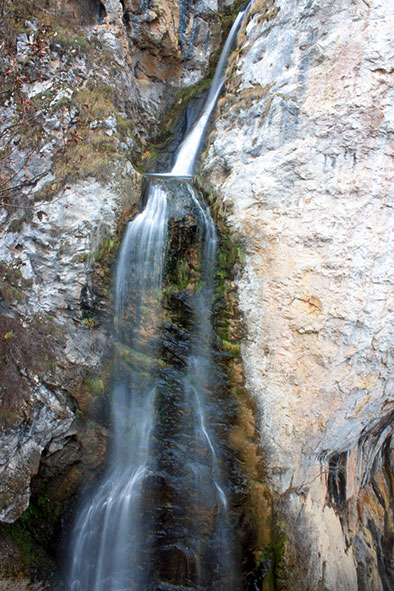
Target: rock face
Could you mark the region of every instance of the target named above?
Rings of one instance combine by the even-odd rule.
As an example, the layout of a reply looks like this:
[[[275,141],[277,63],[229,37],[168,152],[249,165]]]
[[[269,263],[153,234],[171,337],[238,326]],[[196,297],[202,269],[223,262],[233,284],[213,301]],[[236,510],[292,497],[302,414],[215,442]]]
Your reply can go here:
[[[91,180],[73,185],[52,201],[41,203],[29,221],[17,232],[5,232],[0,240],[3,266],[7,277],[11,277],[10,293],[3,289],[3,294],[8,300],[2,308],[4,322],[23,318],[21,324],[33,334],[51,319],[53,325],[40,341],[36,338],[25,344],[26,335],[20,326],[11,328],[2,335],[3,340],[8,336],[3,347],[6,359],[4,370],[13,360],[23,383],[17,385],[24,388],[23,402],[3,396],[3,415],[10,428],[2,432],[1,492],[3,501],[1,520],[13,522],[29,504],[30,480],[38,471],[41,454],[45,448],[47,456],[60,450],[77,431],[74,419],[75,404],[71,403],[75,383],[67,383],[66,368],[95,368],[99,366],[105,346],[105,329],[99,323],[106,304],[104,294],[94,288],[94,261],[107,237],[115,234],[120,201],[119,194]],[[19,354],[25,345],[34,347],[30,359]],[[34,367],[35,356],[43,367]]]
[[[248,331],[242,349],[247,388],[255,397],[259,411],[259,429],[270,481],[281,497],[288,520],[289,541],[300,552],[293,569],[301,581],[285,588],[388,590],[393,587],[393,453],[391,441],[394,411],[393,350],[393,304],[394,193],[391,146],[394,129],[393,90],[393,45],[394,7],[389,0],[370,2],[264,1],[254,2],[228,69],[227,94],[222,98],[200,181],[216,195],[232,232],[245,254],[245,264],[238,280],[239,303]]]

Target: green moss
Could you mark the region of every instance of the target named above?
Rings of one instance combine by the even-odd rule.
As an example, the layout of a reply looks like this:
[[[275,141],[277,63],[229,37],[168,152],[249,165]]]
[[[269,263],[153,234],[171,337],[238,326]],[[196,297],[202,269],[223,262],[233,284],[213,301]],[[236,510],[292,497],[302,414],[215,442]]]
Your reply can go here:
[[[17,521],[11,524],[1,524],[1,532],[7,537],[9,537],[13,544],[19,548],[23,557],[25,570],[25,574],[40,571],[45,571],[51,568],[50,564],[51,560],[50,555],[52,548],[51,539],[54,531],[55,525],[63,509],[63,501],[59,499],[54,499],[54,495],[44,489],[40,492],[33,496],[28,507]]]
[[[2,285],[0,289],[0,296],[8,303],[21,302],[25,300],[26,296],[17,288],[13,286],[6,285]]]
[[[133,366],[137,366],[142,369],[146,369],[157,366],[161,367],[165,367],[165,362],[161,359],[157,359],[150,356],[145,353],[136,350],[129,347],[122,343],[118,342],[116,345],[117,355],[119,359],[126,367]]]
[[[183,112],[186,106],[192,98],[199,94],[203,93],[208,90],[211,84],[212,80],[211,78],[207,78],[196,84],[179,90],[174,99],[174,103],[169,113],[165,119],[164,124],[168,129],[172,130],[175,124],[175,123]]]
[[[221,346],[225,351],[229,352],[234,356],[239,356],[240,354],[240,343],[232,342],[229,341],[224,339],[221,339]]]
[[[278,588],[276,582],[280,573],[285,553],[285,548],[286,536],[283,534],[278,536],[274,529],[271,543],[262,550],[260,560],[265,562],[269,560],[271,564],[268,574],[269,590],[274,591]]]
[[[106,387],[104,379],[101,377],[87,377],[84,383],[84,389],[92,395],[95,396],[99,396],[105,393]]]
[[[180,290],[185,289],[188,285],[190,281],[190,267],[187,261],[180,258],[176,267],[175,286]]]
[[[238,357],[240,350],[240,346],[237,339],[234,338],[230,330],[230,324],[234,319],[235,309],[229,304],[230,294],[234,288],[232,281],[235,272],[238,267],[242,265],[245,260],[245,256],[240,246],[233,241],[229,227],[225,224],[217,206],[213,203],[211,198],[211,207],[214,218],[219,231],[219,249],[217,257],[216,276],[216,306],[218,312],[215,318],[215,329],[219,339],[219,347]]]
[[[88,259],[88,254],[86,253],[78,253],[74,255],[71,260],[71,263],[86,262]]]
[[[31,280],[25,280],[19,268],[15,266],[7,267],[3,263],[0,266],[0,275],[1,279],[0,288],[0,296],[8,303],[21,302],[26,299],[26,295],[23,290],[31,286]]]
[[[5,533],[9,535],[14,544],[22,551],[26,567],[29,568],[36,566],[38,566],[39,558],[35,548],[36,542],[32,533],[32,523],[37,520],[39,513],[38,509],[31,504],[22,515],[19,520],[11,524],[3,524],[2,528]]]
[[[228,33],[232,25],[241,9],[244,4],[244,0],[237,0],[235,3],[228,7],[224,7],[218,15],[222,26],[223,38],[227,38]]]
[[[107,262],[109,258],[112,259],[116,253],[119,247],[120,241],[109,237],[107,237],[102,240],[98,250],[94,254],[94,259],[99,263]]]
[[[94,259],[95,263],[94,267],[95,271],[94,276],[94,280],[105,290],[107,295],[111,284],[112,272],[112,268],[120,243],[119,231],[116,237],[107,237],[103,238],[98,248],[94,254]]]
[[[194,96],[207,90],[210,86],[211,82],[211,78],[207,78],[196,84],[179,90],[175,95],[171,107],[164,116],[160,131],[154,140],[149,144],[149,149],[144,151],[135,163],[135,167],[142,173],[146,172],[148,168],[153,168],[159,154],[165,151],[167,146],[173,138],[173,131],[185,110],[186,106]]]

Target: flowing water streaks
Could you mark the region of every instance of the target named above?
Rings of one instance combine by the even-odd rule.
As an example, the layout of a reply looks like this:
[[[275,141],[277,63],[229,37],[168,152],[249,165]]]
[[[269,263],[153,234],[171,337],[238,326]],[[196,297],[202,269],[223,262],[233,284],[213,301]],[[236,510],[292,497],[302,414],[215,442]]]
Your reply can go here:
[[[196,163],[209,119],[212,113],[217,101],[225,80],[225,71],[227,60],[240,25],[246,14],[249,7],[247,7],[237,15],[229,34],[217,65],[207,99],[200,115],[196,122],[181,144],[177,154],[175,163],[171,171],[171,175],[178,176],[193,175]]]
[[[212,309],[215,285],[215,263],[218,238],[209,210],[188,180],[192,176],[208,122],[223,84],[225,64],[234,38],[246,10],[238,15],[225,45],[206,102],[198,119],[180,146],[171,172],[152,175],[146,207],[128,226],[120,251],[115,284],[115,365],[112,398],[112,443],[107,470],[92,495],[84,504],[75,523],[70,547],[72,555],[69,580],[69,591],[176,591],[182,589],[237,591],[242,588],[236,564],[235,533],[231,524],[231,486],[224,459],[224,441],[217,429],[216,373],[213,357]],[[186,201],[191,204],[197,237],[201,243],[199,262],[200,289],[191,294],[186,290],[182,297],[190,322],[184,327],[174,326],[185,342],[181,355],[171,357],[166,366],[159,358],[165,314],[162,303],[168,245],[167,240],[169,220],[180,203]]]
[[[116,281],[115,326],[117,345],[115,376],[112,399],[113,411],[113,442],[109,468],[93,497],[87,502],[74,527],[73,546],[73,555],[70,578],[70,591],[103,591],[144,588],[149,578],[149,566],[144,555],[149,549],[143,533],[148,524],[142,522],[141,501],[144,480],[150,471],[149,441],[156,418],[155,406],[156,390],[154,376],[148,371],[142,371],[140,359],[150,359],[155,353],[160,312],[160,298],[159,294],[166,248],[167,218],[167,193],[155,185],[151,190],[146,208],[128,227],[120,255]]]

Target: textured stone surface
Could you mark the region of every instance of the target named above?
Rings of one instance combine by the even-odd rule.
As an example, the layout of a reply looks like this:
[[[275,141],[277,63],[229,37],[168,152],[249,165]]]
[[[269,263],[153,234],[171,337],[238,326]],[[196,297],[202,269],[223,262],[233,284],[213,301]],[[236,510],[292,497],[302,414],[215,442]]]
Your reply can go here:
[[[3,521],[14,521],[28,505],[31,477],[37,474],[42,452],[49,456],[61,449],[77,431],[74,419],[75,404],[71,404],[69,397],[76,385],[67,383],[67,371],[81,371],[76,368],[99,368],[103,353],[107,344],[107,329],[102,322],[102,315],[106,308],[108,296],[95,290],[94,265],[104,242],[116,234],[122,198],[116,191],[93,180],[87,180],[70,186],[52,201],[37,204],[32,216],[17,232],[10,231],[9,224],[3,223],[0,241],[0,262],[14,273],[13,287],[24,295],[1,310],[12,317],[17,313],[25,319],[26,326],[32,331],[32,321],[38,323],[50,319],[61,338],[49,353],[60,369],[54,373],[52,365],[39,375],[18,360],[16,364],[24,382],[23,405],[13,406],[13,426],[1,429],[0,440],[2,453],[0,462],[2,510],[0,516]],[[41,356],[44,352],[37,350],[36,355]],[[11,335],[14,341],[19,335]],[[6,338],[2,329],[1,338]]]
[[[212,57],[217,57],[218,51],[223,41],[223,26],[220,18],[224,10],[230,12],[234,1],[200,0],[193,2],[189,0],[174,1],[158,0],[153,3],[144,2],[136,3],[131,0],[124,0],[123,18],[128,36],[130,56],[129,62],[132,73],[135,77],[136,95],[129,100],[134,101],[139,121],[160,130],[160,117],[179,91],[188,86],[196,84],[208,75]]]
[[[0,513],[0,520],[6,522],[14,522],[28,506],[30,498],[30,479],[37,474],[42,452],[49,443],[49,452],[53,453],[58,445],[61,449],[70,437],[77,432],[72,425],[74,418],[73,414],[58,397],[61,390],[55,393],[41,384],[37,383],[30,383],[30,407],[32,415],[9,431],[0,435],[1,449],[0,468],[1,482],[0,493],[2,497],[2,509]]]
[[[388,591],[394,586],[392,560],[393,520],[392,422],[394,397],[392,376],[393,314],[392,278],[393,226],[392,135],[394,131],[393,46],[394,9],[390,0],[274,1],[255,1],[228,69],[227,93],[222,100],[202,179],[208,189],[217,193],[227,220],[246,257],[238,283],[239,303],[246,320],[247,336],[242,347],[248,389],[257,399],[259,429],[271,484],[280,493],[291,545],[297,546],[300,558],[293,569],[296,588]],[[13,141],[9,156],[1,160],[1,174],[12,179],[16,189],[0,193],[12,201],[0,210],[2,295],[0,316],[20,328],[0,330],[1,343],[8,359],[15,357],[23,328],[31,337],[39,334],[32,321],[52,322],[59,341],[50,352],[56,365],[37,369],[15,358],[19,380],[15,398],[23,396],[16,413],[2,414],[0,515],[4,521],[14,521],[29,503],[30,481],[41,465],[42,476],[76,461],[84,444],[91,465],[98,467],[105,453],[106,428],[90,424],[84,441],[75,441],[74,411],[77,405],[85,412],[93,397],[80,386],[87,369],[96,369],[107,340],[102,326],[108,293],[94,259],[103,238],[114,239],[126,190],[115,181],[121,177],[130,189],[129,206],[136,198],[139,181],[128,161],[147,142],[181,85],[199,81],[208,71],[210,54],[218,47],[221,36],[218,13],[232,2],[133,3],[126,0],[58,0],[41,19],[28,18],[15,40],[15,61],[0,48],[1,73],[16,87],[1,108],[1,142]],[[34,118],[20,130],[2,133],[25,113]],[[41,22],[54,16],[64,19],[57,34]],[[81,146],[99,146],[95,154],[83,152]],[[39,121],[39,134],[26,134]],[[87,322],[96,309],[94,330]],[[116,88],[116,95],[108,99],[108,87]]]
[[[311,588],[346,589],[389,589],[382,580],[393,565],[378,569],[377,548],[367,550],[364,533],[347,532],[339,505],[358,498],[382,461],[382,446],[390,441],[394,401],[393,360],[393,311],[394,188],[392,174],[394,26],[394,6],[387,0],[372,2],[255,2],[228,69],[228,92],[222,101],[201,177],[209,190],[216,192],[234,235],[245,252],[246,260],[238,285],[240,306],[246,320],[248,335],[242,347],[247,386],[257,400],[260,413],[260,432],[271,479],[277,492],[290,494],[287,509],[304,522],[305,540],[310,539],[310,561],[305,560]],[[380,574],[364,583],[357,565],[360,547]]]
[[[126,158],[134,139],[129,119],[113,102],[109,93],[102,97],[113,78],[121,82],[123,93],[118,93],[117,99],[124,109],[124,98],[130,90],[130,76],[116,71],[116,64],[125,54],[122,44],[111,45],[115,60],[100,68],[100,77],[96,80],[97,60],[108,45],[108,39],[95,39],[96,46],[88,50],[84,36],[76,37],[69,20],[60,35],[52,33],[50,26],[31,18],[24,24],[31,32],[18,34],[16,49],[17,66],[13,66],[12,55],[5,53],[0,56],[8,69],[4,86],[12,89],[2,109],[1,144],[5,155],[0,164],[0,197],[2,201],[0,243],[1,293],[0,305],[2,358],[1,401],[0,405],[1,425],[1,521],[14,522],[28,506],[31,478],[38,473],[42,455],[50,457],[68,445],[82,425],[76,425],[74,414],[78,407],[78,389],[89,371],[98,370],[108,339],[105,316],[108,305],[108,257],[113,257],[121,213],[137,205],[141,180]],[[20,86],[12,88],[10,78],[20,79]],[[83,436],[79,433],[79,450],[84,447]],[[93,25],[86,33],[97,34]],[[69,464],[78,461],[74,454]]]
[[[95,3],[59,2],[58,6],[61,31],[53,31],[49,12],[44,19],[30,18],[23,23],[26,32],[17,34],[15,49],[0,52],[5,91],[1,114],[0,201],[2,205],[0,219],[0,344],[2,348],[0,391],[0,442],[1,450],[0,521],[12,522],[22,514],[29,502],[31,478],[37,474],[42,463],[58,462],[66,473],[71,464],[86,460],[88,467],[97,466],[104,457],[105,435],[95,453],[89,446],[103,427],[82,425],[74,413],[79,407],[86,411],[93,397],[80,386],[89,371],[99,373],[103,354],[108,347],[108,325],[105,321],[109,300],[109,260],[114,258],[121,216],[137,206],[140,192],[140,177],[126,159],[134,145],[136,134],[130,117],[134,102],[124,111],[130,96],[135,96],[134,75],[125,65],[129,58],[126,32],[120,17],[109,19],[112,24],[103,23]],[[119,87],[115,100],[108,91],[114,82]],[[85,25],[76,32],[75,22]]]

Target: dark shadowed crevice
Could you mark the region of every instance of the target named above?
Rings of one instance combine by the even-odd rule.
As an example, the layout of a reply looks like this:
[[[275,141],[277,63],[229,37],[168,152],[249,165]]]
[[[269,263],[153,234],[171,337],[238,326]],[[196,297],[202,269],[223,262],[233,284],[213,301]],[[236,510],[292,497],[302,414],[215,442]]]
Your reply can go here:
[[[336,454],[331,457],[329,461],[329,465],[328,484],[327,482],[329,503],[337,509],[341,509],[346,503],[346,452],[342,453]]]
[[[179,16],[178,39],[179,45],[183,53],[185,52],[187,44],[186,33],[191,17],[193,10],[193,0],[182,0],[180,4],[179,12]]]
[[[98,0],[93,0],[94,8],[94,12],[96,17],[97,23],[102,24],[104,20],[107,15],[106,9],[102,2]]]
[[[86,1],[81,3],[81,10],[85,10],[87,16],[87,20],[94,23],[103,24],[104,20],[107,15],[106,9],[103,3],[99,0],[84,0]]]
[[[82,0],[77,3],[71,2],[66,2],[66,0],[62,0],[59,4],[59,9],[62,14],[83,26],[97,24],[103,24],[104,20],[107,16],[107,12],[105,6],[101,0]]]
[[[394,587],[394,571],[390,563],[391,561],[389,557],[389,561],[384,549],[385,539],[381,534],[374,521],[371,518],[368,522],[368,529],[370,530],[376,551],[377,563],[380,581],[381,582],[383,591],[391,591]]]
[[[90,13],[92,21],[98,23],[100,26],[104,21],[105,17],[107,16],[107,12],[103,3],[98,0],[88,0],[87,5],[88,3],[88,9]]]
[[[123,12],[122,17],[122,21],[125,27],[127,34],[131,34],[131,19],[129,11],[126,7],[125,5],[125,1],[124,0],[120,0],[122,7]]]

